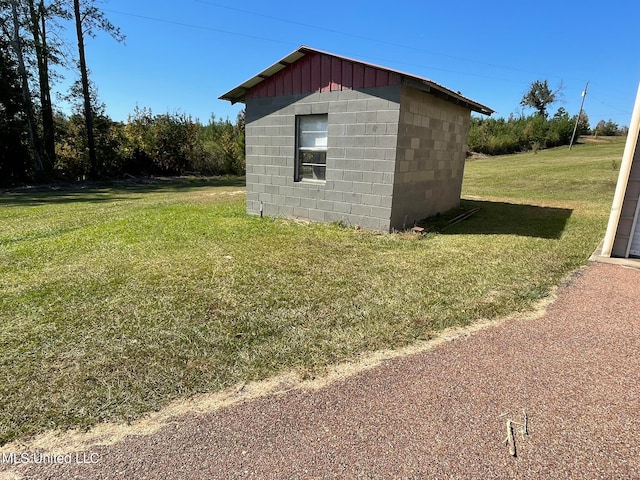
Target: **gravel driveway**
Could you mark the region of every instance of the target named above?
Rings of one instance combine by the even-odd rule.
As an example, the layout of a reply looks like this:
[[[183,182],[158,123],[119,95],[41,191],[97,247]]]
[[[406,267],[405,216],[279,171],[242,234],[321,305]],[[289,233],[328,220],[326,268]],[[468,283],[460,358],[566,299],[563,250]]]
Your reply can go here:
[[[35,464],[31,461],[20,465],[3,462],[0,471],[16,473],[16,478],[53,479],[315,479],[348,478],[376,479],[515,478],[547,479],[640,478],[640,271],[615,265],[591,264],[558,291],[558,297],[541,318],[509,321],[420,353],[392,359],[377,367],[314,391],[295,389],[283,394],[269,395],[209,413],[190,413],[175,419],[153,434],[127,437],[111,446],[93,447],[81,454],[88,463]],[[513,426],[516,457],[505,444],[507,419],[523,424],[526,411],[529,435],[522,435],[520,425]]]

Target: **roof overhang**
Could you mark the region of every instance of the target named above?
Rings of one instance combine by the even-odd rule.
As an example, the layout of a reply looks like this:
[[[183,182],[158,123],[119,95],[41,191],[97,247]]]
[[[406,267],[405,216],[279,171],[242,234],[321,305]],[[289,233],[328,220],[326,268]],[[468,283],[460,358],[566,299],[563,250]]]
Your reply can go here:
[[[218,98],[229,101],[233,104],[245,101],[245,97],[248,91],[262,82],[309,54],[321,54],[398,74],[402,79],[403,84],[428,92],[452,102],[466,107],[473,111],[486,115],[490,115],[495,111],[488,107],[472,100],[429,79],[417,76],[400,71],[326,52],[305,46],[301,47],[253,77]]]
[[[261,72],[230,91],[219,97],[219,99],[229,101],[233,104],[240,102],[244,102],[245,96],[249,90],[265,80],[271,77],[277,73],[303,57],[308,53],[306,47],[300,47],[299,49],[293,52]]]

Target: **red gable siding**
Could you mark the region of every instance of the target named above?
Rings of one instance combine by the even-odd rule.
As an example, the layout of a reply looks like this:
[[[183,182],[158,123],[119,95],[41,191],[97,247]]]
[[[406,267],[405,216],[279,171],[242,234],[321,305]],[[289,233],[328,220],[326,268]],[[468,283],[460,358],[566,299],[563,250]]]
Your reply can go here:
[[[311,53],[303,57],[252,88],[246,94],[246,98],[260,98],[309,93],[336,91],[352,89],[399,85],[401,79],[399,74],[359,63],[318,53]]]

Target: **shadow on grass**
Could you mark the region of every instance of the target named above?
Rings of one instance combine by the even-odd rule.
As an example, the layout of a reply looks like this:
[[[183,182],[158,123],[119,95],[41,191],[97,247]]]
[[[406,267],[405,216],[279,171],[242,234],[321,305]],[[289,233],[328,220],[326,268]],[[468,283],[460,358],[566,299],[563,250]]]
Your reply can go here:
[[[0,205],[7,206],[33,206],[49,204],[59,204],[85,202],[112,202],[122,200],[135,200],[141,198],[130,195],[150,193],[176,192],[205,187],[227,187],[231,186],[245,187],[245,177],[149,177],[140,179],[86,182],[76,184],[66,183],[40,186],[3,191],[0,191]]]
[[[424,224],[428,230],[436,231],[442,234],[497,235],[512,235],[553,239],[560,239],[573,210],[561,208],[499,202],[468,200],[462,200],[460,207],[437,217],[425,220]],[[449,222],[459,215],[477,208],[480,209],[468,219],[452,225]]]

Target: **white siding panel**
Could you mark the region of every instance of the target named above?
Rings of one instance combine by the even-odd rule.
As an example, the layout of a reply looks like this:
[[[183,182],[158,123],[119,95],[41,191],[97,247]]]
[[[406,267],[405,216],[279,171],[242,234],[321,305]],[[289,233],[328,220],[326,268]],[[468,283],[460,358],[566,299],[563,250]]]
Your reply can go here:
[[[631,256],[640,257],[640,221],[636,221],[635,230],[632,234],[632,238],[631,243],[629,254]]]

